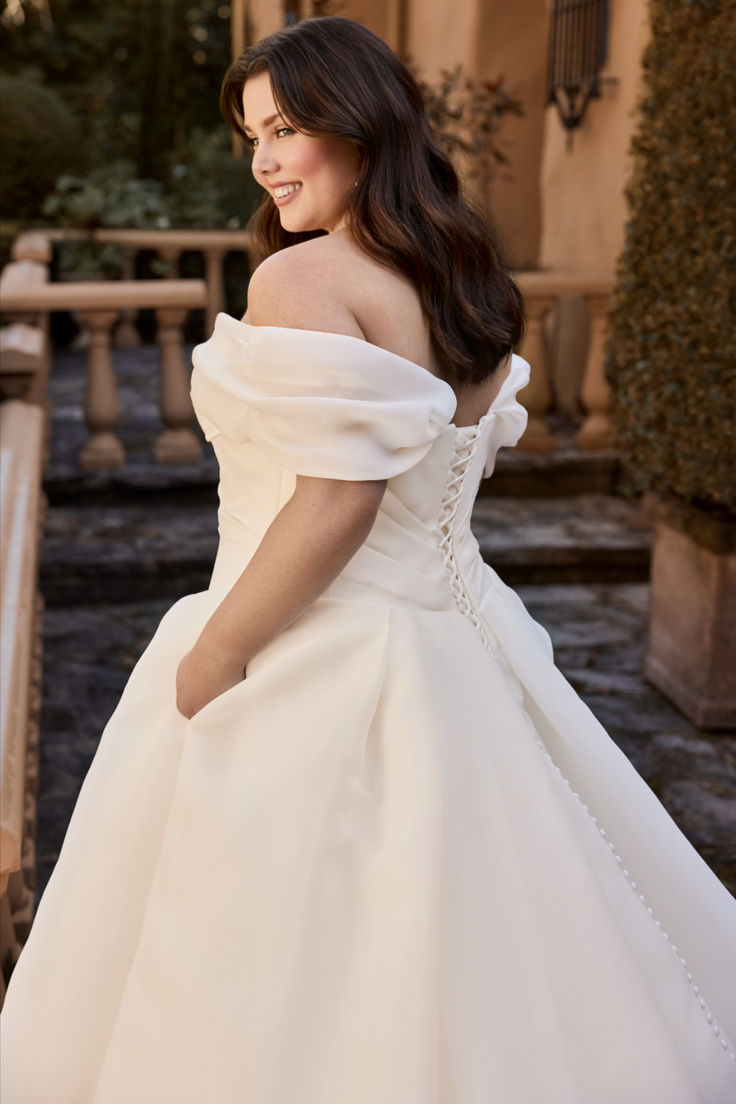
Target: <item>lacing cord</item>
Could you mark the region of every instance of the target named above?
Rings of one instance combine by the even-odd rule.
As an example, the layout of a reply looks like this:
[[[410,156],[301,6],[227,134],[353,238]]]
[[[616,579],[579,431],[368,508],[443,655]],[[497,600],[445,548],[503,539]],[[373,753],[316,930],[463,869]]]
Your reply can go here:
[[[474,453],[480,430],[477,425],[465,433],[458,431],[447,480],[443,494],[437,526],[439,548],[454,601],[460,613],[467,617],[479,633],[485,647],[494,657],[499,658],[489,639],[486,629],[476,610],[459,571],[455,555],[454,542],[455,521],[468,469]]]
[[[506,665],[505,659],[491,644],[488,632],[475,607],[459,571],[455,555],[454,542],[455,521],[469,466],[473,456],[481,427],[473,427],[467,431],[458,430],[448,476],[442,499],[437,527],[438,544],[455,604],[459,612],[468,618],[478,632],[485,647],[492,656]],[[553,760],[542,741],[538,737],[536,743],[549,765],[559,776],[573,797],[578,801],[603,840],[627,882],[675,955],[685,973],[690,989],[723,1051],[727,1051],[732,1061],[736,1062],[736,1052],[731,1049],[697,985],[685,959],[670,940],[660,921],[656,918],[614,845],[582,799]]]

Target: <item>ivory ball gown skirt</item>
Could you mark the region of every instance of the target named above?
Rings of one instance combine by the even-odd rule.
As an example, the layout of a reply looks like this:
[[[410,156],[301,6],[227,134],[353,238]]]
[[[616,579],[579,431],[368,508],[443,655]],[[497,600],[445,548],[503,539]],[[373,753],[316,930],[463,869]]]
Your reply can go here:
[[[359,339],[324,333],[251,327],[221,314],[211,339],[195,351],[193,396],[198,417],[221,462],[220,547],[209,591],[183,598],[165,615],[106,728],[2,1012],[2,1104],[717,1104],[736,1101],[736,905],[555,667],[546,635],[482,559],[469,527],[473,499],[500,446],[517,442],[526,420],[515,394],[528,381],[528,366],[518,358],[488,413],[476,427],[455,429],[453,390],[418,366]],[[388,479],[388,489],[369,539],[322,597],[251,661],[245,679],[188,721],[175,710],[175,669],[293,491],[297,474],[342,479]]]

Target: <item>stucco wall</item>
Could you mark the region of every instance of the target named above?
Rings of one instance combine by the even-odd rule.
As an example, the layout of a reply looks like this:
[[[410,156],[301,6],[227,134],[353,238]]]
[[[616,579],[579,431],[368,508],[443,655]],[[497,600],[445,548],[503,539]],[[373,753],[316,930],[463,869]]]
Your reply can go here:
[[[430,80],[442,69],[450,69],[460,62],[469,75],[492,80],[503,76],[510,91],[523,102],[525,113],[523,118],[508,117],[503,123],[500,142],[510,164],[498,170],[489,189],[485,188],[479,197],[484,204],[488,204],[507,243],[514,263],[521,268],[535,265],[538,257],[540,222],[540,161],[544,122],[544,91],[546,44],[546,21],[545,0],[518,0],[512,5],[506,0],[466,0],[461,4],[440,0],[410,0],[407,24],[407,52]]]
[[[541,171],[541,229],[540,266],[575,271],[613,271],[621,247],[626,214],[624,188],[628,173],[628,148],[634,120],[633,111],[640,89],[641,57],[648,35],[646,0],[615,0],[610,4],[608,55],[603,77],[615,79],[612,84],[604,83],[602,99],[590,102],[581,127],[575,131],[571,150],[566,149],[566,136],[554,106],[546,108]]]
[[[513,264],[519,268],[535,267],[538,260],[540,229],[540,166],[545,117],[547,26],[545,0],[483,0],[475,47],[475,74],[481,78],[492,79],[503,76],[510,92],[523,103],[524,118],[509,116],[503,121],[498,142],[510,163],[498,168],[485,198],[497,225],[507,243]]]

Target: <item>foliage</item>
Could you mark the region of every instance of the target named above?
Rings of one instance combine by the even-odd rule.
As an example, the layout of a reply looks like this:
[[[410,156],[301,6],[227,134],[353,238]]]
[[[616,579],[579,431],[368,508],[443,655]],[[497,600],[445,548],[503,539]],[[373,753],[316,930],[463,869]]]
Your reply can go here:
[[[469,158],[468,176],[489,175],[495,165],[506,163],[507,159],[497,142],[497,134],[505,115],[523,115],[522,103],[511,96],[504,85],[503,77],[493,81],[473,79],[465,74],[461,66],[457,64],[452,71],[442,70],[437,84],[429,83],[415,72],[424,100],[430,123],[446,153],[454,160],[459,156]]]
[[[70,109],[32,75],[7,77],[2,80],[3,125],[0,131],[0,214],[4,217],[28,217],[37,214],[44,195],[53,187],[56,178],[71,162],[83,169],[87,157],[81,127]]]
[[[736,27],[731,0],[651,0],[652,37],[644,58],[645,87],[633,147],[633,173],[627,193],[630,215],[619,271],[606,364],[614,396],[614,415],[623,452],[625,485],[635,493],[647,489],[676,496],[717,514],[736,515],[736,482],[733,477],[733,445],[736,435],[736,87],[733,77],[733,59],[736,55]]]
[[[261,193],[253,180],[248,160],[233,158],[222,132],[210,134],[198,131],[193,134],[191,155],[175,167],[173,187],[167,192],[157,180],[136,178],[133,162],[118,161],[83,176],[61,175],[43,205],[43,214],[57,225],[77,230],[93,230],[99,228],[225,228],[236,229],[245,225]],[[73,273],[80,279],[119,277],[122,266],[122,251],[114,245],[101,245],[89,240],[60,242],[56,251],[61,273]],[[162,272],[168,266],[158,265]]]
[[[250,157],[233,157],[229,134],[223,126],[215,130],[195,129],[191,135],[189,145],[183,158],[174,166],[172,174],[173,181],[169,197],[169,216],[172,226],[238,229],[245,226],[263,194],[252,175]]]
[[[82,230],[91,230],[102,227],[115,228],[163,228],[169,225],[167,208],[160,183],[155,181],[135,179],[133,164],[125,162],[119,162],[95,170],[83,177],[64,174],[58,178],[55,189],[44,202],[43,213],[57,225]],[[77,279],[110,278],[120,277],[122,271],[123,253],[119,247],[110,244],[102,245],[84,239],[77,241],[62,241],[57,245],[56,258],[60,272],[74,274]]]
[[[135,179],[133,164],[128,162],[117,162],[81,177],[65,174],[59,177],[54,191],[44,202],[43,213],[60,225],[83,229],[99,227],[150,227],[163,228],[169,225],[167,208],[161,186],[157,181]]]
[[[230,58],[230,7],[222,0],[73,0],[54,0],[49,19],[28,0],[22,6],[23,20],[0,22],[0,44],[5,72],[15,76],[34,71],[37,81],[51,87],[80,120],[98,165],[121,159],[135,162],[137,176],[168,183],[173,166],[181,161],[193,128],[224,129],[219,113],[217,90]],[[66,168],[77,173],[84,167],[68,160]]]

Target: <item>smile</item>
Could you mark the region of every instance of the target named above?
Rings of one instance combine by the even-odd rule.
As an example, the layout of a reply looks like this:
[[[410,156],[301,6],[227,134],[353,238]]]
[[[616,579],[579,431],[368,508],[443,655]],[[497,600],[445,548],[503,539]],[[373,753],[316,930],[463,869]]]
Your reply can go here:
[[[273,194],[274,200],[278,206],[282,206],[290,201],[302,186],[300,182],[276,186],[273,190]]]

